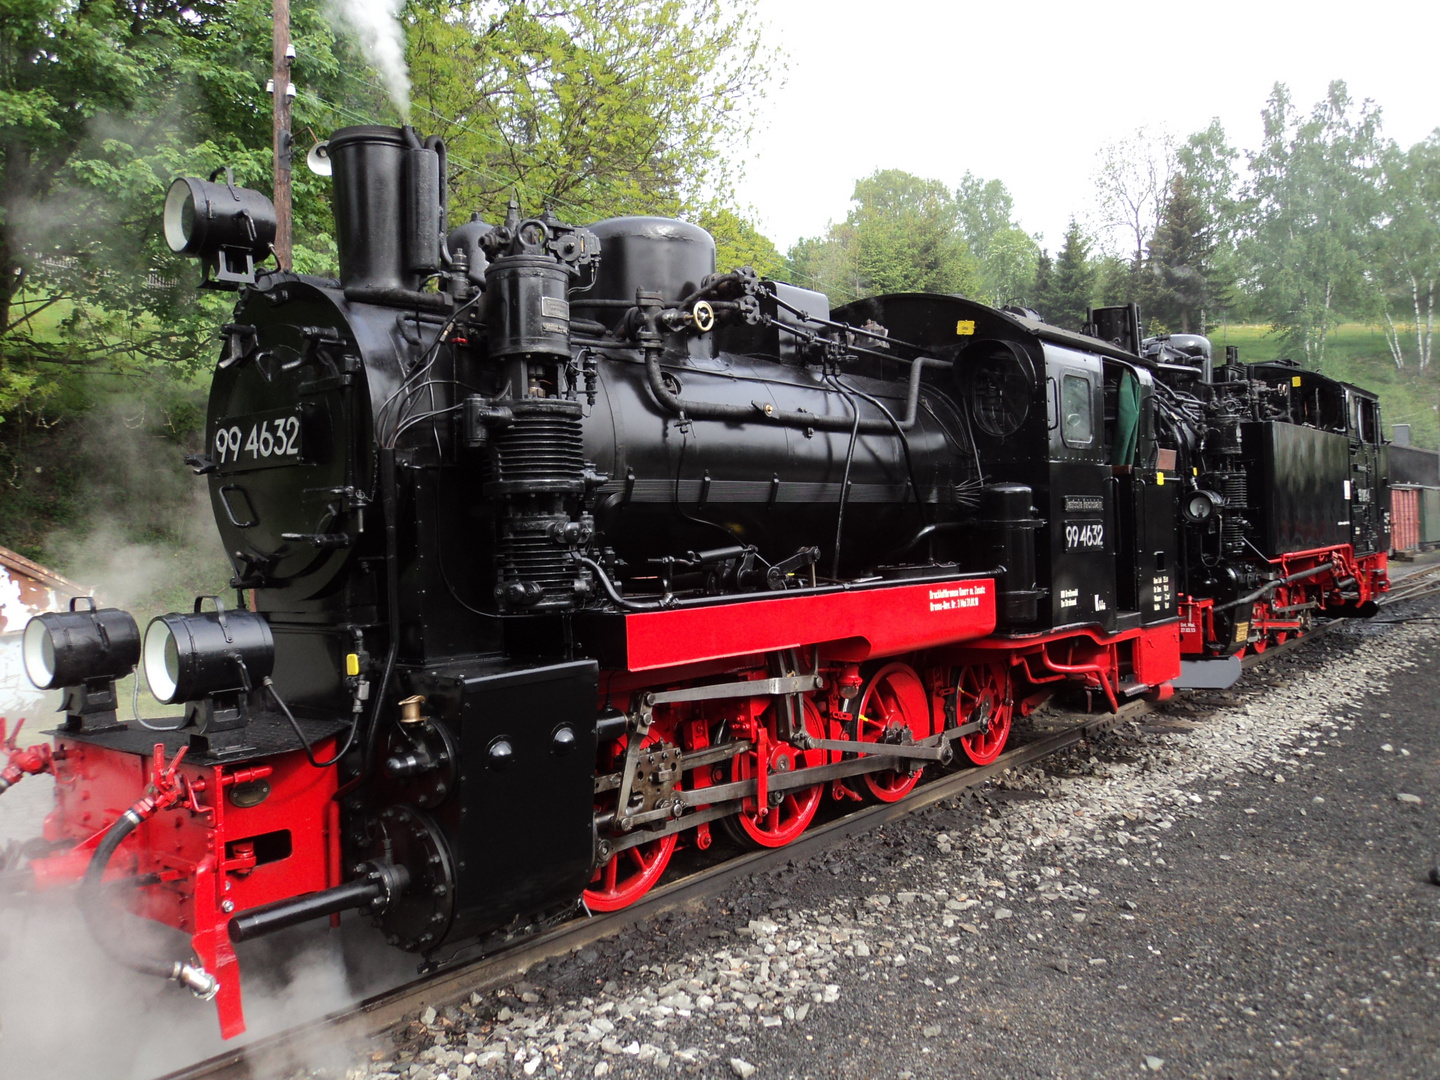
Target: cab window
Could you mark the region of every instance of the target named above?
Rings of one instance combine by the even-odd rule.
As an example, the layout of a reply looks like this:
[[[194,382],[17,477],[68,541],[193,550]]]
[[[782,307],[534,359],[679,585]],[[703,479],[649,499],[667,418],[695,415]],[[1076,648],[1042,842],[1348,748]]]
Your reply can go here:
[[[1066,445],[1073,447],[1089,447],[1093,441],[1092,388],[1090,381],[1082,376],[1067,374],[1062,379],[1061,398],[1062,436]]]

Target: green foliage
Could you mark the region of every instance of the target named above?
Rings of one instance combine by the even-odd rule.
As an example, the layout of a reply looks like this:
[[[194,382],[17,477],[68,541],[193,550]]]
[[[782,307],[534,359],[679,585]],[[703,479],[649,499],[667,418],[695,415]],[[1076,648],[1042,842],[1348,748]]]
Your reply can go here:
[[[270,172],[270,101],[264,90],[270,64],[270,5],[260,0],[194,5],[61,4],[37,0],[0,0],[0,112],[18,120],[0,140],[0,417],[46,412],[65,399],[66,384],[104,374],[135,382],[158,378],[171,362],[196,371],[207,362],[212,333],[228,303],[225,298],[195,292],[196,266],[171,254],[160,237],[159,214],[167,184],[176,174],[206,174],[221,164],[233,165],[238,182],[266,187]],[[295,38],[306,63],[339,68],[328,50],[333,39],[315,2],[294,8]],[[297,222],[302,226],[319,215],[308,184],[297,183]],[[49,108],[40,114],[25,104],[44,100]]]
[[[1095,273],[1095,285],[1093,291],[1096,302],[1105,305],[1117,305],[1140,301],[1140,273],[1131,261],[1112,254],[1102,254],[1092,262]]]
[[[699,213],[696,223],[711,233],[717,244],[717,268],[722,272],[749,265],[762,277],[774,277],[782,274],[784,261],[773,242],[758,231],[751,222],[733,211],[722,207],[705,209]]]
[[[986,181],[967,172],[960,182],[955,195],[958,222],[961,234],[978,262],[980,281],[975,290],[975,297],[996,305],[1023,300],[1033,281],[1040,250],[1034,238],[1024,232],[1015,221],[1013,199],[1003,183],[997,180]]]
[[[773,57],[762,45],[757,28],[757,0],[573,0],[567,3],[417,0],[407,8],[407,57],[410,63],[417,123],[445,137],[452,153],[453,203],[499,217],[515,189],[534,205],[545,203],[577,222],[623,213],[697,214],[726,206],[736,177],[734,154],[750,133],[755,106],[768,81]]]
[[[842,302],[864,295],[911,291],[973,295],[981,283],[978,263],[960,233],[956,199],[940,181],[919,178],[899,170],[882,170],[857,182],[846,222],[832,226],[825,237],[801,241],[788,256],[798,275],[829,294],[834,302]]]
[[[1217,289],[1210,276],[1214,246],[1208,217],[1201,202],[1192,191],[1184,172],[1178,172],[1172,177],[1158,226],[1151,240],[1142,274],[1142,294],[1148,313],[1172,331],[1186,333],[1203,331],[1202,321],[1205,309],[1213,304]]]
[[[1387,149],[1383,163],[1382,198],[1389,219],[1377,238],[1374,262],[1367,273],[1374,290],[1374,306],[1386,326],[1387,345],[1397,368],[1405,368],[1408,345],[1413,340],[1417,367],[1423,371],[1432,361],[1437,293],[1440,289],[1440,128],[1407,152],[1393,146]]]
[[[1063,245],[1055,261],[1048,282],[1042,284],[1037,278],[1034,297],[1041,313],[1049,322],[1067,329],[1079,330],[1085,322],[1088,307],[1094,303],[1097,271],[1089,259],[1091,242],[1073,217],[1066,231]]]
[[[1358,310],[1365,295],[1365,263],[1381,213],[1376,181],[1381,144],[1378,111],[1368,101],[1355,108],[1343,82],[1336,81],[1308,116],[1299,116],[1284,86],[1276,84],[1263,113],[1264,139],[1260,149],[1250,155],[1251,178],[1248,205],[1251,231],[1244,245],[1258,289],[1258,301],[1270,322],[1310,368],[1323,370],[1328,339],[1344,312]]]

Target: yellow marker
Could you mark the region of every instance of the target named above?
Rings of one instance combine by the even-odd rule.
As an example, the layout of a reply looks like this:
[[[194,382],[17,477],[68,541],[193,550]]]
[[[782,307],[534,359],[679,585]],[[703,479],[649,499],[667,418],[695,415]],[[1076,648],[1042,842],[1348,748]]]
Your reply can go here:
[[[345,668],[347,676],[358,676],[360,672],[359,658],[357,654],[351,653],[346,655],[345,660]]]
[[[1198,477],[1198,467],[1192,467],[1192,475]]]
[[[1302,378],[1299,376],[1292,376],[1291,382],[1293,387],[1300,387],[1302,384]]]
[[[1162,471],[1157,471],[1156,477],[1157,481],[1157,486],[1163,486],[1165,482],[1165,473]]]
[[[975,322],[972,320],[958,320],[956,326],[956,332],[957,336],[973,336],[975,333]]]

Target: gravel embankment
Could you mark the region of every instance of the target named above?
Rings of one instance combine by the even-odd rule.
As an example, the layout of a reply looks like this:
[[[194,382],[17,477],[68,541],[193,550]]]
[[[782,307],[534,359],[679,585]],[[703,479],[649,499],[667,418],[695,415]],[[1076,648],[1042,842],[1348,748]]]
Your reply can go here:
[[[713,901],[528,973],[527,981],[415,1022],[401,1038],[377,1045],[342,1074],[379,1080],[476,1080],[487,1076],[926,1077],[1431,1077],[1440,1075],[1439,889],[1426,880],[1438,849],[1440,632],[1434,621],[1348,627],[1249,677],[1233,691],[1192,697],[977,794],[940,806]]]

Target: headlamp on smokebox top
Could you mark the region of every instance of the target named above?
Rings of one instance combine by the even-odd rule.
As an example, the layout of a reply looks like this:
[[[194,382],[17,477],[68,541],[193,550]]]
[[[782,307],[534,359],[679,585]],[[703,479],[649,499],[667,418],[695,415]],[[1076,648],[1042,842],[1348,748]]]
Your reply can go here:
[[[115,680],[133,672],[142,651],[138,627],[131,614],[116,608],[97,609],[93,597],[72,597],[69,611],[40,614],[29,621],[24,632],[22,651],[27,676],[38,689],[64,689],[62,709],[66,714],[65,730],[93,732],[125,727],[118,722]]]
[[[206,271],[202,287],[234,289],[255,282],[254,264],[270,255],[277,230],[277,217],[273,204],[263,193],[236,185],[231,168],[212,171],[208,181],[193,177],[176,178],[169,187],[163,211],[164,236],[171,251],[199,258]],[[214,182],[223,171],[225,183]]]
[[[254,748],[245,740],[253,694],[274,669],[274,639],[266,619],[248,611],[228,611],[218,597],[197,597],[193,613],[162,614],[151,621],[145,633],[143,662],[146,679],[154,696],[165,704],[186,704],[185,727],[191,730],[192,752],[214,757],[241,753]],[[212,600],[214,611],[202,611],[205,600]]]

